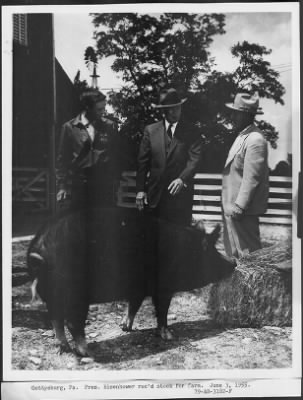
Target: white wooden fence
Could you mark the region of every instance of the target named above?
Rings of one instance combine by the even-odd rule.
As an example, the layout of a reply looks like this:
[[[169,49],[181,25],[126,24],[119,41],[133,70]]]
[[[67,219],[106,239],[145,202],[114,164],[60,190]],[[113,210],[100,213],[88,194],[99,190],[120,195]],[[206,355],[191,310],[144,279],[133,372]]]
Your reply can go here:
[[[27,168],[13,168],[13,201],[30,202],[39,209],[49,210],[49,178],[47,169]],[[221,204],[221,192],[222,176],[219,174],[202,174],[198,173],[195,177],[193,215],[194,219],[216,220],[218,221],[222,219]],[[270,192],[268,209],[265,215],[260,218],[260,221],[264,223],[283,224],[291,224],[292,210],[292,181],[291,177],[274,176],[270,176]],[[118,193],[118,206],[135,208],[135,179],[136,173],[133,171],[127,171],[123,173]]]
[[[205,174],[200,173],[195,175],[193,215],[193,219],[218,220],[222,220],[221,201],[221,194],[222,176],[219,174]],[[270,191],[268,209],[265,215],[260,218],[260,222],[264,223],[281,224],[291,224],[292,210],[292,180],[290,177],[270,176]],[[118,205],[122,207],[135,207],[135,177],[136,173],[133,171],[129,171],[123,173],[118,196]]]

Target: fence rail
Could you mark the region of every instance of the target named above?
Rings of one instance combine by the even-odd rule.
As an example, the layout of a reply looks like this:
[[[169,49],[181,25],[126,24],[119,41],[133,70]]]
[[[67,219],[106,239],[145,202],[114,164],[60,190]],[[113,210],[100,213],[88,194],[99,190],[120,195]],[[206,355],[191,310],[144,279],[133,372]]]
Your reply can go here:
[[[222,177],[220,174],[204,174],[200,173],[195,176],[194,192],[193,215],[193,219],[201,219],[218,221],[222,220],[221,199]],[[262,223],[283,224],[291,225],[292,211],[292,179],[289,177],[270,176],[270,187],[268,207],[267,213],[259,219]],[[136,173],[133,171],[128,171],[123,173],[118,196],[118,205],[122,207],[135,207],[135,179]]]
[[[18,168],[14,167],[12,173],[12,198],[13,202],[20,202],[31,203],[37,208],[41,210],[49,210],[49,176],[48,169],[44,168],[24,168],[26,167]]]
[[[30,202],[40,209],[49,209],[49,178],[47,169],[29,168],[13,168],[13,201]],[[219,174],[208,174],[200,173],[195,175],[193,212],[193,218],[218,221],[222,220],[221,201],[221,194],[222,176]],[[270,189],[268,205],[268,210],[260,219],[261,223],[286,224],[290,225],[292,220],[292,177],[270,176]],[[131,208],[135,208],[136,185],[135,181],[136,171],[126,171],[122,174],[118,194],[118,206]]]

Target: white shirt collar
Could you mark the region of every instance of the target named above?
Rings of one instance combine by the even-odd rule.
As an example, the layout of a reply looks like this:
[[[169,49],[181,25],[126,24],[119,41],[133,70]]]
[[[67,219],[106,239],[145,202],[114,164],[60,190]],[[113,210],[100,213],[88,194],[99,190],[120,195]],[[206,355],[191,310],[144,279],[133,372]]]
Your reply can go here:
[[[172,135],[174,135],[175,130],[178,123],[178,121],[174,123],[170,124],[172,123],[169,123],[165,118],[165,127],[167,132],[169,125],[171,125]]]
[[[88,120],[85,114],[86,113],[81,113],[80,119],[82,124],[86,127],[86,126],[91,125],[90,121]]]
[[[81,113],[81,117],[80,118],[81,122],[86,129],[92,141],[94,140],[95,136],[95,129],[94,127],[87,118],[85,114],[86,113]]]

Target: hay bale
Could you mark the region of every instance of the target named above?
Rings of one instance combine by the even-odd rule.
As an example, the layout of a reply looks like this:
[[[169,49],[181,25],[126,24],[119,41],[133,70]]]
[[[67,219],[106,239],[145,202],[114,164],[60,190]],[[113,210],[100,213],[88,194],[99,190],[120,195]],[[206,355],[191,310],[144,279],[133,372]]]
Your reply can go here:
[[[220,325],[231,327],[259,327],[267,325],[274,326],[289,326],[292,322],[292,292],[291,243],[286,241],[252,253],[239,260],[237,267],[232,275],[227,279],[213,285],[211,289],[208,304],[208,310],[214,321]]]

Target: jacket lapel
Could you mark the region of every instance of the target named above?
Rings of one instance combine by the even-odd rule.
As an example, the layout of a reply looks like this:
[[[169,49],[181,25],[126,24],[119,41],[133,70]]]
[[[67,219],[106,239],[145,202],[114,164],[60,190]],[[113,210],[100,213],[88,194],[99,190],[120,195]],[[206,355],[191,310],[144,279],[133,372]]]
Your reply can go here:
[[[253,125],[248,128],[247,128],[238,135],[231,147],[227,158],[224,167],[231,163],[235,156],[240,150],[242,147],[244,142],[249,134],[253,129],[254,125]]]
[[[156,126],[151,139],[153,140],[153,145],[155,149],[156,147],[156,152],[154,153],[158,154],[161,161],[161,165],[165,165],[166,161],[166,148],[165,135],[165,131],[164,122],[161,121],[161,122]]]
[[[168,149],[167,155],[167,159],[169,158],[175,149],[177,145],[178,141],[178,136],[177,137],[176,134],[178,135],[178,132],[180,129],[180,123],[178,123],[175,130],[174,134]],[[182,130],[182,127],[181,128]]]

